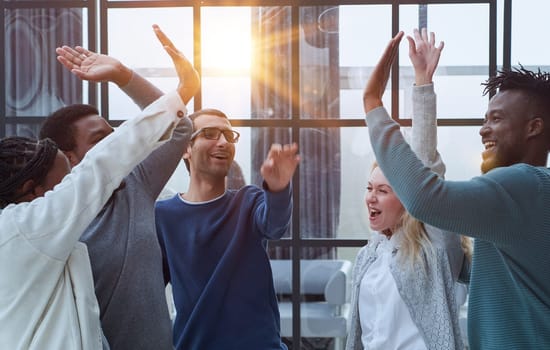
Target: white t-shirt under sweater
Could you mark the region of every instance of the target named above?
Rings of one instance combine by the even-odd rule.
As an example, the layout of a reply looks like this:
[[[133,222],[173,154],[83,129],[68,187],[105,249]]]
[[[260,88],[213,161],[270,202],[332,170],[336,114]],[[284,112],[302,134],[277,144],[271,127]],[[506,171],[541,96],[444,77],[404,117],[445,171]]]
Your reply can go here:
[[[360,320],[362,331],[361,341],[365,349],[395,350],[400,349],[422,350],[427,348],[417,326],[413,322],[408,309],[400,295],[390,268],[392,257],[398,246],[399,235],[395,234],[389,239],[383,239],[376,248],[377,258],[368,269],[361,280],[358,303]]]

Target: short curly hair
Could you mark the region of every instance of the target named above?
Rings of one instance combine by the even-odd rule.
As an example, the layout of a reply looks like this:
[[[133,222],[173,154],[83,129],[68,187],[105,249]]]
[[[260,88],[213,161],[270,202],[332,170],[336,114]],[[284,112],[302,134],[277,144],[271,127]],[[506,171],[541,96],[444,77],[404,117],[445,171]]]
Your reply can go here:
[[[51,114],[42,125],[39,135],[39,139],[49,138],[55,142],[62,151],[70,151],[74,150],[76,146],[76,142],[74,137],[75,129],[73,126],[74,123],[83,118],[92,115],[99,115],[99,112],[96,107],[86,104],[74,104],[59,109]]]

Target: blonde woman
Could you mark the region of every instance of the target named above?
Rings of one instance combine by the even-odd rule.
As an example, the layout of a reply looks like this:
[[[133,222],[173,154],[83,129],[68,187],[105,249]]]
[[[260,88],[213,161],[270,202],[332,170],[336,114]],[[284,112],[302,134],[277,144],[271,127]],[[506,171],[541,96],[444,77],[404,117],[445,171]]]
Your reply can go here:
[[[422,223],[410,216],[401,203],[379,167],[375,164],[371,172],[367,188],[366,201],[373,237],[359,253],[353,270],[351,324],[346,346],[346,350],[373,349],[387,350],[406,349],[416,350],[427,349],[464,349],[458,322],[458,309],[455,293],[455,286],[463,265],[469,266],[469,258],[463,249],[460,235],[445,234],[440,230]],[[435,35],[431,32],[429,39],[426,29],[414,30],[414,39],[409,36],[409,55],[415,70],[415,85],[413,89],[413,110],[412,147],[424,164],[443,176],[445,168],[436,149],[436,100],[432,80],[444,43],[435,46]]]

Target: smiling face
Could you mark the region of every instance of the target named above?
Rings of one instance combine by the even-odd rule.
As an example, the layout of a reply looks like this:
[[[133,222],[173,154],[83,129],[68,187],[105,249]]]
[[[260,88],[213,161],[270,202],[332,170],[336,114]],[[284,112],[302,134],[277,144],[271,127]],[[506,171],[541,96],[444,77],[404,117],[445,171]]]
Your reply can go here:
[[[482,138],[482,142],[485,148],[482,154],[482,162],[481,169],[484,174],[493,168],[507,166],[521,162],[525,159],[527,150],[528,128],[530,117],[530,112],[529,100],[525,93],[515,90],[505,90],[497,94],[490,100],[484,123],[479,132]]]
[[[379,167],[375,167],[371,173],[367,188],[366,203],[369,214],[370,229],[381,232],[390,230],[393,231],[400,221],[405,210],[398,198],[393,191],[388,181],[382,172]]]
[[[219,181],[225,182],[225,178],[230,168],[234,158],[235,152],[235,144],[228,142],[222,133],[218,140],[205,138],[204,133],[199,133],[190,143],[184,156],[189,162],[191,176],[199,176],[213,178]],[[217,128],[221,130],[232,130],[229,120],[219,116],[207,114],[201,114],[193,120],[194,126],[194,130],[198,130],[209,127],[212,128]]]

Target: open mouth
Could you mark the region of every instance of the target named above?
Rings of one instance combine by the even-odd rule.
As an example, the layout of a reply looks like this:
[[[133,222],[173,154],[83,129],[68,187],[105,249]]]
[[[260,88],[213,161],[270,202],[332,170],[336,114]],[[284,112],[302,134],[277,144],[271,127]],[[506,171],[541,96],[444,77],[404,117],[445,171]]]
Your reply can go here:
[[[213,153],[211,156],[214,158],[222,160],[225,160],[229,158],[229,154],[225,153],[224,153],[216,152],[218,153]]]
[[[483,143],[483,144],[485,148],[485,150],[489,150],[495,147],[496,146],[496,142],[494,141],[487,141]]]
[[[381,211],[374,209],[370,209],[369,211],[369,215],[370,219],[373,219],[380,215]]]

